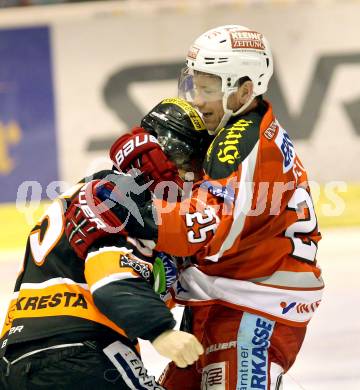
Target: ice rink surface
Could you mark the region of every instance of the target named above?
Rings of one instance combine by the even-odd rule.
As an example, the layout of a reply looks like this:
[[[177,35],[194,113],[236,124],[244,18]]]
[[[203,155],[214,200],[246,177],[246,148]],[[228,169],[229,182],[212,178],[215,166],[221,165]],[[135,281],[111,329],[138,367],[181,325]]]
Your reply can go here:
[[[340,229],[322,230],[323,238],[319,246],[318,259],[323,271],[323,275],[326,285],[323,301],[308,328],[308,332],[302,349],[294,365],[284,378],[284,390],[360,390],[360,294],[360,228],[344,228]],[[9,252],[0,251],[0,307],[1,321],[5,314],[18,268],[23,256],[23,251]],[[153,375],[158,376],[166,364],[166,360],[162,358],[154,351],[149,343],[145,342],[142,346],[143,358],[148,369]],[[179,317],[180,310],[175,315]]]

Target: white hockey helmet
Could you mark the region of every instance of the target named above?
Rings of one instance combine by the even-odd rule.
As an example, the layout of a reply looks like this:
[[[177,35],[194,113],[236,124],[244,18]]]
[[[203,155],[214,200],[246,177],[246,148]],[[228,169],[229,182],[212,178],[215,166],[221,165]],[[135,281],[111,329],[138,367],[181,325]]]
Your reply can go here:
[[[218,126],[214,132],[216,132],[226,125],[231,116],[237,115],[244,111],[251,103],[255,97],[266,92],[269,81],[273,73],[273,61],[270,46],[266,38],[260,33],[243,26],[237,25],[225,25],[209,30],[198,37],[190,48],[187,55],[186,61],[187,67],[183,69],[179,81],[179,96],[180,96],[191,102],[195,94],[195,87],[192,78],[195,70],[201,72],[217,76],[221,79],[222,97],[224,111],[224,115]],[[235,112],[227,108],[227,103],[229,95],[238,89],[238,80],[244,77],[248,77],[253,82],[253,93],[248,102]]]

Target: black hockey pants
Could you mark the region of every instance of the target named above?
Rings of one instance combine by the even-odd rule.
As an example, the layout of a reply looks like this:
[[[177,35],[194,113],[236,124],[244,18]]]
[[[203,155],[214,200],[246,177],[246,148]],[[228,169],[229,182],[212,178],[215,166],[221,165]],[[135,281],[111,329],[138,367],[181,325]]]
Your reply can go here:
[[[96,342],[87,341],[69,346],[52,348],[31,354],[27,354],[14,358],[10,356],[0,359],[0,390],[35,390],[39,389],[64,390],[94,390],[109,389],[130,390],[146,389],[163,390],[161,386],[157,385],[153,377],[148,376],[140,358],[133,350],[118,341],[103,349],[98,347]]]

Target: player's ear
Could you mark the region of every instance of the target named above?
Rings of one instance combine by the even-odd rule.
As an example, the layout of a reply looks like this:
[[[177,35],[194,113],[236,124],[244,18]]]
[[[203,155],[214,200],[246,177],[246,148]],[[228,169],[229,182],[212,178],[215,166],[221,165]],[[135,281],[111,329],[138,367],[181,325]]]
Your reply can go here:
[[[238,87],[238,88],[236,92],[233,93],[229,96],[228,101],[227,107],[232,110],[236,111],[243,105],[247,102],[252,95],[253,91],[253,85],[252,81],[248,80],[244,82]]]
[[[240,86],[238,90],[239,94],[240,102],[241,104],[245,104],[252,95],[253,91],[253,82],[249,80],[247,81],[246,81]]]

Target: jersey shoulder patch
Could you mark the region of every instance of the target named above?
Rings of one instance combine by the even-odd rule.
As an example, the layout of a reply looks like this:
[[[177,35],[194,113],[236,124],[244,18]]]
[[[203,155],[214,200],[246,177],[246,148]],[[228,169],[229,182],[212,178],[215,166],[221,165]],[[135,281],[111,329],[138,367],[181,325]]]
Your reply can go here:
[[[249,154],[259,139],[259,130],[262,117],[255,111],[240,117],[236,118],[220,131],[211,144],[208,150],[203,167],[206,174],[213,179],[220,179],[229,177],[232,173],[236,171],[241,163]]]
[[[296,154],[295,151],[294,145],[292,141],[286,131],[278,124],[278,132],[275,139],[275,143],[279,149],[283,157],[283,173],[286,173],[293,167]]]

